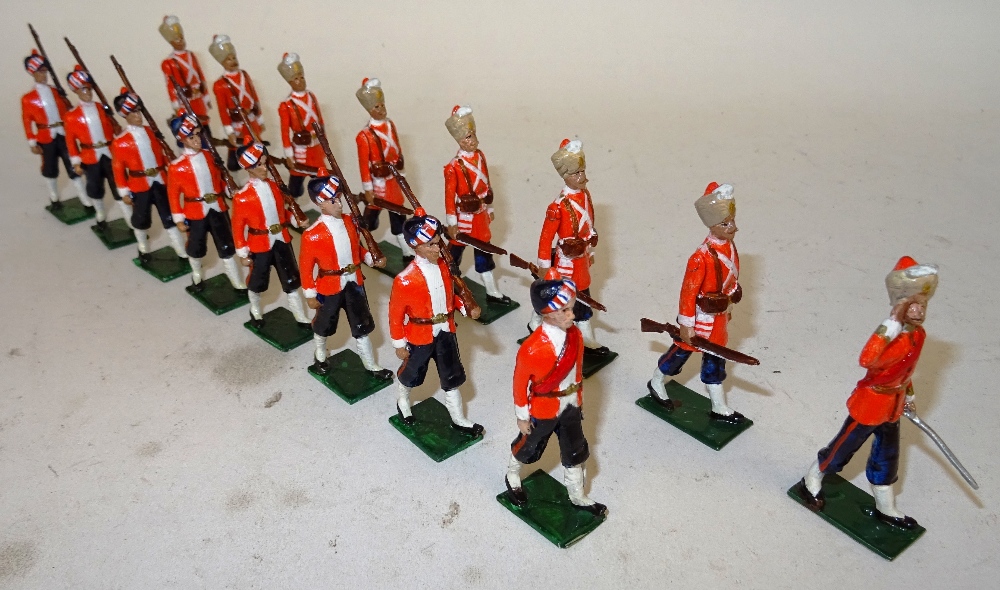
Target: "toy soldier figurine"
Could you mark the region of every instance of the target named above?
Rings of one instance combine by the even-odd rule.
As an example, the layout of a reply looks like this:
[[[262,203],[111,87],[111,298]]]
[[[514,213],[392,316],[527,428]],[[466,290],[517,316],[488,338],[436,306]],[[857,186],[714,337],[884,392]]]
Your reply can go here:
[[[593,249],[598,241],[594,220],[594,210],[591,196],[586,187],[588,180],[585,170],[586,164],[581,142],[564,139],[551,159],[556,170],[564,180],[565,185],[558,197],[548,206],[539,241],[538,256],[538,265],[541,270],[554,265],[561,276],[572,279],[581,293],[588,295],[591,282],[590,267],[593,262]],[[574,309],[576,325],[583,335],[585,348],[592,354],[607,356],[612,354],[608,348],[600,345],[595,339],[593,328],[590,323],[593,313],[592,308],[577,300]],[[536,312],[529,327],[533,331],[541,324],[541,318]]]
[[[356,139],[361,177],[367,205],[364,215],[364,221],[367,228],[372,231],[378,227],[381,209],[373,204],[373,199],[377,197],[400,206],[404,205],[404,198],[397,180],[393,176],[388,165],[393,164],[400,172],[405,165],[395,124],[387,116],[384,95],[379,79],[365,77],[355,96],[371,117],[367,126],[357,134]],[[403,255],[404,265],[412,260],[414,254],[404,238],[402,228],[405,219],[404,215],[389,211],[390,233],[395,236]]]
[[[131,218],[131,207],[122,202],[115,183],[112,167],[110,146],[113,139],[113,126],[103,107],[93,101],[93,85],[89,74],[78,65],[67,76],[67,81],[70,87],[80,99],[80,104],[65,114],[65,126],[67,149],[71,162],[77,175],[86,176],[86,193],[96,212],[97,227],[105,227],[106,217],[103,200],[105,192],[104,183],[108,184],[126,219]]]
[[[310,308],[318,310],[312,324],[315,347],[315,363],[312,368],[317,374],[326,375],[331,369],[327,361],[327,338],[336,332],[341,310],[345,311],[352,337],[356,340],[358,354],[365,369],[381,380],[392,380],[392,372],[383,368],[376,362],[373,347],[369,337],[375,326],[367,298],[361,266],[362,262],[371,267],[379,267],[385,264],[384,258],[377,260],[360,243],[358,233],[345,208],[344,199],[348,198],[340,188],[340,181],[336,176],[313,179],[308,187],[310,197],[321,213],[320,218],[303,233],[299,263],[306,298]]]
[[[158,31],[174,50],[161,64],[161,69],[165,77],[168,94],[175,113],[179,114],[182,108],[182,103],[176,94],[177,90],[171,80],[177,80],[201,123],[210,132],[208,111],[211,106],[205,83],[205,78],[197,58],[193,53],[187,50],[183,30],[176,16],[168,15],[163,19]]]
[[[484,242],[491,242],[490,224],[494,218],[492,189],[490,185],[487,164],[484,154],[479,150],[475,122],[471,107],[455,106],[450,117],[445,122],[447,130],[459,145],[459,153],[444,167],[445,189],[445,205],[449,234],[453,239],[458,231]],[[499,292],[493,272],[496,266],[492,254],[474,248],[475,271],[480,274],[490,302],[510,305],[511,299]],[[466,246],[452,240],[450,247],[455,266],[459,266]]]
[[[225,68],[225,73],[212,85],[225,133],[231,145],[227,165],[230,171],[239,170],[236,153],[238,147],[252,141],[251,133],[245,127],[238,113],[233,106],[234,102],[239,104],[247,115],[256,137],[260,137],[265,128],[262,117],[258,96],[249,74],[244,70],[240,69],[236,51],[229,37],[225,35],[215,35],[209,49],[210,54]]]
[[[192,270],[193,289],[201,289],[203,277],[201,260],[207,252],[207,235],[211,233],[219,257],[223,263],[226,274],[235,290],[247,289],[234,259],[235,249],[231,224],[224,199],[227,188],[221,173],[209,152],[203,149],[199,118],[190,114],[185,114],[170,120],[170,127],[184,153],[170,164],[168,170],[168,197],[174,221],[182,231],[188,231],[186,250]]]
[[[822,483],[824,475],[841,471],[870,436],[874,435],[866,471],[875,499],[874,517],[880,521],[902,529],[915,529],[917,521],[896,509],[893,485],[897,479],[900,436],[900,418],[904,411],[914,412],[914,393],[911,377],[916,367],[926,336],[923,326],[928,302],[934,293],[938,282],[938,272],[936,266],[919,264],[913,259],[904,255],[885,279],[892,308],[889,317],[878,327],[861,352],[859,364],[868,371],[866,376],[860,380],[847,402],[849,414],[840,431],[825,448],[821,449],[804,478],[794,489],[810,508],[821,512],[825,504]]]
[[[415,253],[415,259],[394,279],[388,309],[390,334],[397,357],[404,362],[397,374],[398,388],[397,410],[405,424],[413,424],[415,419],[411,413],[409,396],[411,389],[422,384],[427,372],[430,360],[434,358],[453,428],[473,436],[483,433],[483,427],[468,420],[464,415],[463,402],[459,388],[467,379],[459,352],[454,315],[456,309],[474,319],[479,316],[477,309],[467,314],[464,303],[455,290],[451,272],[441,255],[440,221],[418,207],[413,216],[403,224],[404,237]]]
[[[529,502],[520,477],[521,466],[539,461],[551,436],[554,432],[558,438],[561,460],[565,470],[564,481],[570,501],[578,508],[600,516],[606,514],[607,507],[586,497],[584,464],[589,457],[589,447],[582,428],[583,360],[584,341],[581,332],[574,324],[576,287],[571,279],[560,277],[556,270],[550,268],[544,279],[535,280],[529,289],[533,310],[542,317],[542,322],[521,345],[517,354],[513,383],[513,392],[517,425],[520,432],[511,445],[512,454],[509,460],[505,482],[512,502],[519,507]]]
[[[22,117],[25,132],[31,152],[42,157],[41,175],[45,178],[50,191],[50,199],[53,210],[61,207],[57,184],[58,172],[58,161],[61,159],[69,177],[75,184],[80,200],[85,206],[89,205],[82,177],[75,173],[69,158],[64,134],[63,119],[68,109],[68,102],[56,94],[53,87],[48,84],[49,73],[45,60],[35,49],[24,61],[25,68],[35,81],[35,88],[21,98]]]
[[[303,67],[298,55],[294,53],[286,53],[276,68],[292,89],[287,99],[280,104],[278,109],[280,121],[282,143],[290,173],[288,187],[292,196],[297,198],[303,194],[306,174],[300,170],[294,168],[295,164],[316,168],[323,167],[325,163],[323,150],[311,126],[315,122],[324,127],[323,118],[318,101],[313,93],[308,91]]]
[[[664,377],[678,375],[695,348],[689,344],[695,334],[714,344],[725,346],[728,342],[728,325],[731,303],[738,303],[742,297],[742,289],[739,284],[739,257],[733,238],[738,229],[735,222],[736,207],[732,185],[712,183],[706,189],[704,195],[695,202],[695,207],[701,220],[710,232],[702,244],[688,260],[681,290],[677,321],[683,342],[674,343],[659,359],[648,386],[654,400],[669,409],[674,408],[664,389]],[[746,417],[727,406],[722,383],[726,379],[725,359],[703,352],[701,371],[701,380],[706,386],[712,405],[710,416],[714,420],[735,425],[746,423]]]
[[[162,224],[170,238],[171,244],[178,257],[187,258],[184,248],[184,240],[172,217],[168,200],[165,179],[168,157],[151,129],[143,124],[140,97],[123,87],[121,92],[114,100],[114,108],[125,120],[127,125],[123,132],[115,138],[111,146],[112,166],[118,193],[124,203],[132,206],[131,225],[137,241],[140,257],[144,259],[149,252],[147,230],[152,226],[152,209],[155,205]]]
[[[286,204],[276,183],[268,177],[263,144],[249,144],[240,148],[238,159],[240,166],[248,171],[249,179],[247,183],[233,198],[232,225],[236,251],[243,265],[250,268],[247,286],[250,305],[251,322],[257,327],[263,326],[263,315],[260,304],[260,294],[268,289],[271,266],[276,270],[282,289],[287,295],[289,309],[298,323],[303,324],[309,323],[298,289],[301,285],[298,269],[287,226],[295,221],[287,209]]]

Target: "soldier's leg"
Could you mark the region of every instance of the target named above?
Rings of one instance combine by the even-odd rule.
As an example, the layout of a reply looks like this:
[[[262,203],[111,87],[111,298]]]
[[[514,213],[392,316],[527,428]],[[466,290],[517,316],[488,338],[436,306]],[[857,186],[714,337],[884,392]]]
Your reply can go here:
[[[449,246],[449,252],[454,263],[451,269],[450,269],[453,274],[458,275],[462,275],[460,267],[461,262],[466,246],[451,242]]]
[[[900,528],[911,529],[917,526],[917,522],[896,508],[893,484],[897,481],[899,452],[900,430],[899,421],[883,423],[874,429],[874,437],[866,469],[866,475],[871,485],[876,502],[876,517],[887,523]]]
[[[362,215],[364,227],[370,231],[376,230],[379,226],[379,217],[382,209],[372,205],[367,205]]]
[[[183,258],[188,258],[185,249],[185,239],[181,231],[177,228],[172,216],[170,209],[165,186],[157,182],[152,185],[150,191],[152,194],[152,203],[156,207],[159,218],[169,237],[171,245],[178,257]]]
[[[406,242],[402,232],[403,224],[407,217],[403,215],[389,211],[388,213],[390,224],[390,233],[395,236],[398,244],[403,254],[404,260],[411,260],[415,255],[414,251]]]
[[[578,298],[574,305],[574,321],[577,327],[580,329],[584,339],[584,345],[590,352],[602,355],[608,355],[611,351],[597,342],[591,322],[593,315],[593,311],[591,307],[583,303]],[[589,288],[581,290],[582,293],[589,296],[590,292]]]
[[[306,176],[295,174],[291,174],[289,177],[288,185],[289,193],[296,198],[303,196]]]
[[[262,322],[263,314],[261,306],[261,294],[268,289],[272,263],[274,258],[273,251],[249,254],[250,266],[246,283],[250,305],[250,314],[255,322]]]
[[[397,372],[398,393],[397,404],[397,410],[406,423],[412,424],[413,419],[410,407],[409,394],[412,388],[421,385],[425,379],[429,364],[434,352],[435,343],[424,345],[416,345],[408,344],[409,357],[403,363]]]
[[[243,290],[247,288],[235,257],[235,249],[230,218],[228,214],[212,210],[207,214],[208,225],[219,257],[223,264],[225,273],[234,289]]]
[[[606,514],[606,506],[598,503],[589,498],[585,492],[586,478],[585,463],[589,456],[589,447],[582,429],[582,410],[575,406],[567,406],[559,416],[556,431],[560,445],[561,461],[564,467],[564,484],[572,504],[595,514]]]
[[[839,473],[847,464],[872,433],[876,427],[862,425],[849,416],[845,420],[841,428],[828,445],[817,453],[817,459],[810,467],[804,479],[805,487],[813,496],[818,497],[821,491],[823,475],[830,473]]]
[[[41,174],[45,179],[50,195],[50,202],[55,205],[59,203],[60,199],[57,182],[59,154],[56,140],[45,144],[37,144],[42,150],[42,161]]]
[[[345,300],[345,309],[351,332],[356,341],[358,354],[362,361],[364,367],[380,379],[392,379],[392,372],[380,366],[376,361],[373,347],[369,335],[374,331],[375,325],[369,306],[364,286],[351,282],[344,288]]]
[[[317,298],[321,305],[317,311],[312,322],[315,362],[312,368],[320,374],[327,374],[329,369],[326,346],[327,338],[336,332],[339,320],[340,311],[344,306],[345,301],[344,292],[326,296],[318,293]]]
[[[483,432],[482,426],[467,419],[465,415],[461,393],[458,388],[466,381],[466,374],[460,356],[456,333],[444,331],[437,335],[434,340],[434,358],[440,381],[441,387],[444,391],[445,405],[448,410],[454,427],[470,434],[477,435]]]
[[[192,283],[196,286],[201,285],[203,280],[202,259],[207,252],[207,245],[208,223],[208,219],[199,219],[197,220],[187,220],[188,227],[185,251],[188,257],[192,270]]]
[[[507,471],[505,475],[505,484],[515,505],[522,506],[529,500],[522,486],[520,475],[522,465],[534,463],[540,459],[547,445],[548,440],[556,426],[557,419],[539,420],[530,418],[531,428],[528,436],[520,432],[511,444],[511,455],[508,460]]]
[[[95,219],[100,227],[106,222],[106,213],[103,200],[104,194],[104,181],[99,162],[94,164],[82,164],[86,179],[86,194],[90,201],[90,205],[95,208]]]
[[[507,305],[511,302],[510,298],[504,295],[499,289],[495,278],[493,274],[496,265],[492,254],[474,249],[475,271],[480,274],[489,300]]]
[[[107,185],[114,200],[120,210],[127,225],[131,228],[132,206],[125,203],[118,192],[118,188],[115,182],[111,158],[102,154],[98,163],[100,167],[102,177]]]
[[[658,360],[651,379],[647,386],[653,391],[655,397],[662,401],[669,401],[664,385],[665,376],[674,376],[680,373],[684,365],[691,355],[692,351],[682,349],[677,344],[673,344]]]
[[[271,251],[274,257],[274,264],[282,290],[288,298],[288,307],[298,323],[305,324],[310,323],[303,299],[299,290],[301,284],[298,266],[291,243],[276,241]]]
[[[51,143],[52,144],[58,158],[62,160],[63,164],[68,176],[74,185],[81,203],[86,207],[93,207],[86,190],[85,178],[76,174],[71,163],[64,135],[57,135]]]
[[[727,405],[723,385],[726,376],[724,359],[710,354],[703,354],[701,372],[701,379],[705,386],[712,403],[712,410],[709,416],[716,420],[732,424],[740,424],[746,422],[746,418],[740,413],[735,411]]]
[[[151,216],[152,216],[153,199],[152,190],[135,193],[132,193],[131,197],[133,202],[131,216],[129,220],[138,244],[138,249],[141,254],[145,254],[149,252],[148,243],[148,230],[152,224]]]

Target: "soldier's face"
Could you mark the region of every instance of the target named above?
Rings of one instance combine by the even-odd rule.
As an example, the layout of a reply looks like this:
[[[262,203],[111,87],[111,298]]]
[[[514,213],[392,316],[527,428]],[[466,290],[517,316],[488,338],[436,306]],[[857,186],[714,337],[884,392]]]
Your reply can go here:
[[[731,215],[722,222],[711,227],[710,230],[711,235],[716,238],[722,240],[732,240],[738,230],[735,221],[735,216]]]
[[[906,319],[907,323],[918,326],[924,322],[926,315],[927,304],[928,300],[926,296],[922,295],[917,295],[912,297],[906,311]]]
[[[441,240],[440,235],[436,235],[430,242],[416,246],[414,250],[416,254],[426,259],[432,263],[436,263],[440,259],[441,253],[440,254]]]
[[[566,185],[573,190],[582,190],[587,186],[588,180],[584,169],[569,175],[564,178]]]
[[[343,204],[341,195],[339,193],[336,199],[321,202],[319,206],[321,213],[335,217],[340,219],[343,215]]]
[[[260,180],[267,178],[268,172],[267,172],[265,156],[262,156],[261,159],[255,167],[248,169],[248,174],[253,178]]]
[[[135,112],[128,113],[125,117],[126,122],[130,125],[135,126],[141,126],[143,122],[143,114],[139,111],[133,111]]]
[[[227,71],[231,71],[235,70],[239,67],[239,63],[237,57],[235,53],[231,53],[222,61],[222,65]]]
[[[371,117],[376,120],[384,120],[387,115],[387,110],[384,102],[376,105],[369,111]]]
[[[197,132],[180,140],[185,147],[193,150],[200,151],[202,147],[202,142],[201,137]]]
[[[479,142],[475,131],[472,131],[458,142],[461,149],[467,152],[475,152],[478,148]]]
[[[32,73],[33,78],[37,84],[45,84],[48,79],[48,70],[43,67],[36,71]]]
[[[543,322],[548,323],[565,331],[574,324],[574,315],[573,310],[575,302],[575,296],[562,308],[556,311],[541,315]]]
[[[306,81],[303,75],[298,75],[289,81],[289,84],[292,90],[296,92],[305,92],[307,86]]]
[[[74,93],[84,102],[91,102],[93,98],[93,92],[91,87],[87,86],[79,89],[74,89]]]
[[[186,49],[186,41],[183,36],[182,36],[170,42],[171,46],[177,51],[182,51]]]

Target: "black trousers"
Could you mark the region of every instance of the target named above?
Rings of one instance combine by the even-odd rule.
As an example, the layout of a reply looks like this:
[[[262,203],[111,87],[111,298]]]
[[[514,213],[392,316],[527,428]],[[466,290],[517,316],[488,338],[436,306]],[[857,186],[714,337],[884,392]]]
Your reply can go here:
[[[219,257],[223,259],[230,258],[235,254],[235,247],[232,232],[231,223],[228,213],[213,210],[209,211],[205,219],[195,220],[187,220],[188,226],[188,236],[185,250],[189,257],[196,258],[203,258],[207,252],[207,235],[211,233]]]
[[[466,381],[466,375],[461,361],[457,338],[456,334],[445,330],[439,333],[429,345],[406,345],[410,355],[403,363],[397,373],[398,381],[404,386],[410,388],[417,387],[423,383],[427,373],[431,358],[435,361],[442,389],[449,390],[459,387]]]
[[[352,336],[357,339],[369,334],[374,330],[375,324],[369,306],[364,286],[351,281],[338,293],[331,295],[318,295],[317,300],[322,304],[314,318],[312,324],[314,333],[323,337],[327,337],[336,333],[341,309],[345,311]]]
[[[152,207],[156,207],[158,215],[164,228],[170,228],[175,227],[170,210],[169,203],[165,186],[158,182],[154,182],[149,190],[132,194],[133,206],[133,213],[131,219],[132,228],[142,230],[148,230],[152,224]]]
[[[249,257],[251,262],[247,285],[248,290],[257,293],[262,293],[268,289],[272,265],[277,273],[283,292],[288,293],[293,292],[301,286],[299,271],[295,255],[291,244],[277,240],[269,251],[261,253],[251,253]]]
[[[369,231],[373,231],[379,227],[379,219],[382,208],[368,206],[363,213],[363,218],[365,226]],[[390,224],[390,233],[393,235],[400,235],[402,232],[403,224],[406,219],[404,215],[390,211],[388,213]]]
[[[529,435],[519,433],[511,445],[512,454],[521,463],[530,464],[539,460],[543,454],[550,436],[555,432],[559,442],[561,462],[565,467],[573,467],[586,461],[589,457],[589,446],[582,429],[582,409],[569,404],[555,419],[541,420],[532,417],[530,421],[532,429]]]
[[[89,198],[97,200],[103,199],[105,192],[104,187],[105,183],[110,187],[111,193],[115,200],[121,200],[114,180],[111,160],[107,155],[102,155],[96,164],[82,164],[86,179],[86,191]]]
[[[46,178],[58,178],[58,164],[61,159],[65,169],[70,179],[74,179],[79,176],[74,172],[69,156],[64,135],[56,135],[52,142],[36,144],[42,149],[42,160],[41,175]]]
[[[314,177],[299,175],[293,175],[295,174],[289,176],[289,180],[287,185],[289,189],[289,192],[295,199],[303,195],[306,180]]]

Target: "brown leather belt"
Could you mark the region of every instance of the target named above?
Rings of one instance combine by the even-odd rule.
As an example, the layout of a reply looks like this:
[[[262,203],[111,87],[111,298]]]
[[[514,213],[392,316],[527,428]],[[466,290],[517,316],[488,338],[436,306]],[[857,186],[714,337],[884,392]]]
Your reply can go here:
[[[209,193],[199,197],[191,197],[185,196],[184,198],[186,202],[204,202],[208,204],[214,203],[222,198],[222,195],[214,193]]]
[[[320,269],[318,273],[318,277],[339,276],[354,273],[360,268],[359,265],[353,263],[343,268],[334,270]]]
[[[577,393],[581,387],[581,383],[574,383],[565,389],[546,393],[533,392],[533,396],[547,398],[560,398]]]
[[[98,149],[106,147],[109,145],[109,142],[99,142],[95,144],[89,144],[80,142],[80,147],[83,149]]]
[[[280,233],[285,225],[286,224],[273,224],[266,229],[261,229],[249,227],[247,229],[249,234],[254,235],[265,235],[272,234],[276,235]]]
[[[55,122],[57,123],[49,124],[44,124],[36,125],[38,128],[43,129],[47,129],[61,127],[63,126],[63,122]]]
[[[372,162],[370,165],[370,171],[372,176],[379,178],[388,178],[393,175],[388,163],[382,162]]]
[[[905,392],[905,386],[901,385],[892,387],[872,385],[868,387],[878,394],[889,395],[903,393]]]
[[[126,178],[151,177],[155,176],[165,170],[165,166],[158,166],[160,167],[151,168],[143,170],[136,170],[126,169]]]
[[[421,318],[409,317],[408,319],[409,323],[421,325],[431,325],[445,323],[453,318],[454,312],[437,314],[430,318]]]

